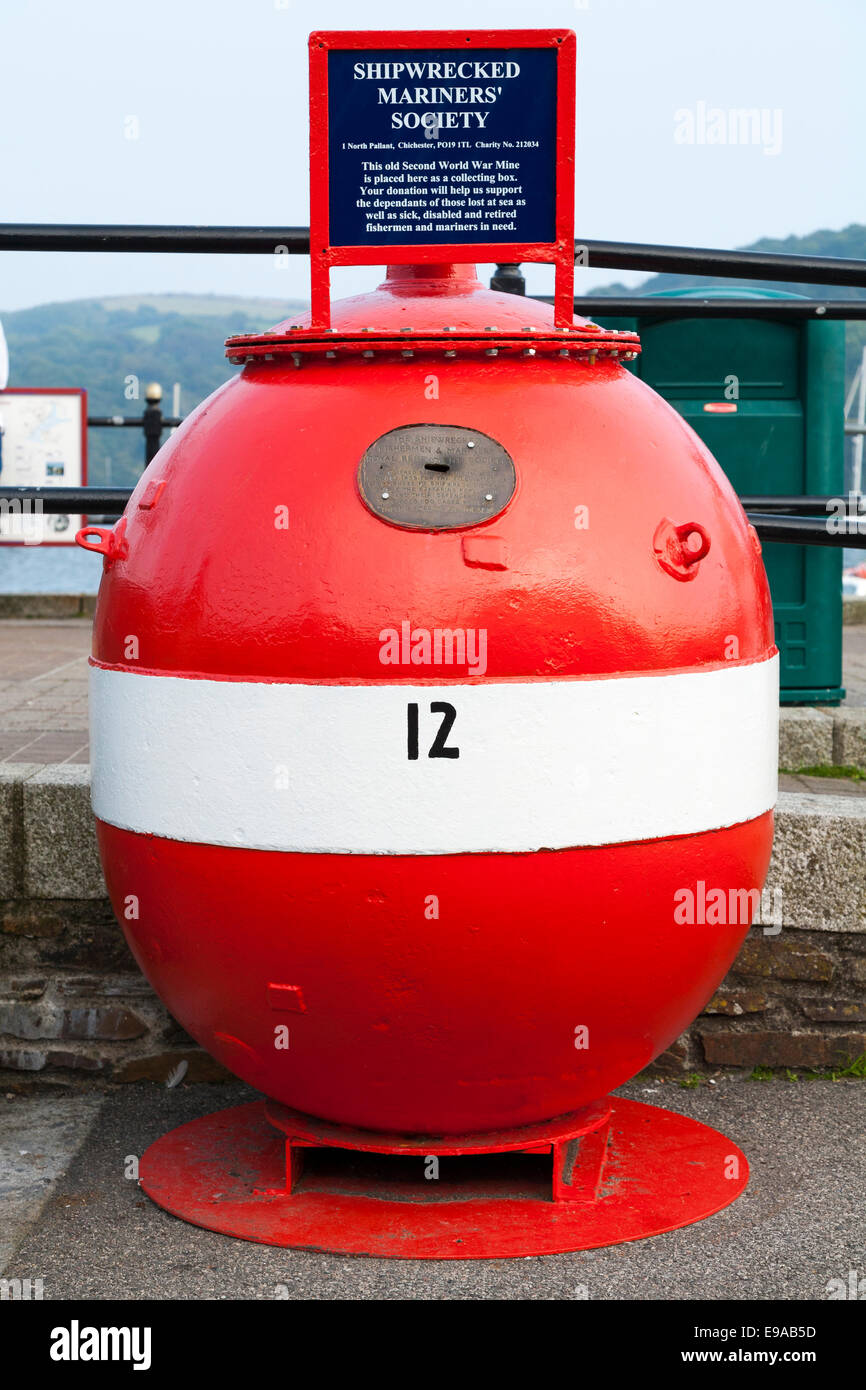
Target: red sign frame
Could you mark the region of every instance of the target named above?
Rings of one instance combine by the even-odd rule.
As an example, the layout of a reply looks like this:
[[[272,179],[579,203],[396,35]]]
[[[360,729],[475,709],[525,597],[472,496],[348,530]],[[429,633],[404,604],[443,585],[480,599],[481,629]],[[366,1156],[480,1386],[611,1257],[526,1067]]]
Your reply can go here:
[[[88,444],[87,403],[87,392],[85,388],[56,387],[7,387],[0,394],[0,408],[3,396],[44,395],[72,395],[81,397],[81,486],[87,486],[87,448]],[[39,542],[37,548],[49,546],[74,546],[74,531],[71,541],[44,540]],[[23,540],[7,540],[0,543],[3,546],[25,545]],[[86,514],[78,514],[84,520]]]
[[[311,327],[323,330],[330,329],[330,268],[341,265],[382,265],[384,251],[390,264],[543,262],[555,265],[555,325],[565,329],[573,324],[574,270],[574,194],[576,36],[572,30],[403,31],[313,32],[309,39],[310,71],[310,207]],[[507,242],[418,244],[409,242],[385,247],[351,246],[332,247],[329,238],[329,149],[328,54],[335,50],[396,49],[462,49],[553,48],[557,53],[555,239],[551,242]]]

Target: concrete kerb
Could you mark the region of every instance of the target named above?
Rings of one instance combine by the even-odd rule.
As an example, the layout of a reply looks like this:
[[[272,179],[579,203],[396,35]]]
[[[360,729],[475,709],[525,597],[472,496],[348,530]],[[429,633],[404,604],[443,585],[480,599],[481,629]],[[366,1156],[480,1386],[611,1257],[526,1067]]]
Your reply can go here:
[[[40,899],[100,899],[106,896],[90,802],[90,767],[72,764],[0,764],[0,901],[25,897]]]
[[[866,798],[790,792],[780,794],[776,815],[776,834],[766,891],[782,890],[783,924],[803,929],[866,933]],[[795,904],[795,914],[789,915],[784,904]]]
[[[807,767],[830,765],[834,763],[834,718],[828,711],[811,707],[781,707],[780,712],[779,739],[779,768],[794,770]]]
[[[93,817],[90,804],[90,768],[85,765],[61,764],[45,766],[25,780],[23,787],[24,894],[33,898],[99,899],[107,895],[98,854]]]
[[[0,594],[0,620],[47,620],[91,618],[95,612],[96,594],[13,594]]]
[[[804,768],[819,766],[855,767],[866,772],[866,707],[848,707],[829,709],[818,707],[790,707],[780,708],[779,753],[779,768],[794,771]]]
[[[851,766],[866,770],[866,709],[860,708],[838,709],[833,716],[833,750],[832,763],[837,766]]]
[[[0,899],[15,899],[25,894],[25,837],[24,788],[30,779],[51,770],[41,764],[27,763],[0,763]]]

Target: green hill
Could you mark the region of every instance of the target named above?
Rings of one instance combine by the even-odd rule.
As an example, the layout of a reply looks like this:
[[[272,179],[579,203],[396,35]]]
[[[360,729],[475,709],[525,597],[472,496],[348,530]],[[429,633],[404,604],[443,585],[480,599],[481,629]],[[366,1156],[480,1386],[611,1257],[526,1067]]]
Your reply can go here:
[[[231,334],[263,330],[302,307],[298,301],[207,295],[132,295],[56,303],[0,314],[9,345],[12,386],[84,386],[88,393],[88,412],[92,415],[136,415],[144,408],[143,389],[153,379],[163,384],[163,409],[170,414],[173,383],[181,383],[181,412],[184,416],[233,373],[224,356],[224,339]],[[134,482],[143,467],[143,435],[134,429],[97,428],[89,431],[89,483],[120,486]],[[139,378],[141,400],[126,399],[125,387],[127,376]]]

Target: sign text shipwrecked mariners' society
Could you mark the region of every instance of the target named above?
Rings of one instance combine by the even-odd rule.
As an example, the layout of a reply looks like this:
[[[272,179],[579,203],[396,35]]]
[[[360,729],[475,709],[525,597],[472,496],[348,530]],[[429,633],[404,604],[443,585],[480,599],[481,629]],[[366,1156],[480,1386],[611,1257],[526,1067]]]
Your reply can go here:
[[[458,52],[451,50],[331,51],[328,56],[328,88],[331,245],[347,247],[395,242],[552,242],[555,232],[557,66],[555,51],[547,47]]]

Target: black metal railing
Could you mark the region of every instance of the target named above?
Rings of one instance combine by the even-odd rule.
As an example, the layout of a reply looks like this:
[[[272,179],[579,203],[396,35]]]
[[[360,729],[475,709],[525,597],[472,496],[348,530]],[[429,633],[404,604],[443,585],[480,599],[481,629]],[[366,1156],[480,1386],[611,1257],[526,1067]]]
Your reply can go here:
[[[132,488],[121,488],[86,486],[0,486],[0,508],[10,509],[15,506],[21,513],[40,512],[50,515],[82,514],[90,517],[99,514],[115,518],[121,515],[132,494]]]
[[[594,317],[687,318],[698,317],[770,319],[785,321],[796,321],[804,319],[851,320],[866,320],[866,300],[839,299],[727,298],[708,297],[703,298],[691,293],[688,298],[676,296],[667,297],[641,296],[610,298],[603,296],[575,297],[575,314]],[[537,296],[549,304],[553,302],[552,296]]]
[[[0,250],[94,252],[151,252],[209,254],[309,254],[309,228],[297,227],[276,227],[56,224],[0,224]],[[584,267],[635,270],[845,286],[866,287],[866,262],[854,259],[593,240],[575,240],[576,263]],[[448,247],[442,247],[442,260],[447,260]]]
[[[161,443],[161,437],[164,430],[176,427],[182,423],[182,417],[168,416],[164,415],[159,404],[149,402],[140,416],[87,416],[87,428],[122,427],[142,429],[144,440],[145,467],[149,464],[158,451]]]
[[[0,251],[133,252],[302,255],[309,252],[308,228],[108,225],[0,224]],[[575,242],[575,262],[582,267],[688,274],[699,276],[866,288],[866,262],[854,259],[590,240]],[[657,312],[665,316],[689,316],[866,319],[866,301],[848,299],[668,298],[662,303],[642,296],[618,297],[590,296],[574,300],[576,313],[615,317]],[[866,519],[859,498],[844,501],[844,525],[839,518],[839,498],[743,498],[747,515],[762,539],[783,543],[866,548]],[[0,506],[38,506],[45,512],[117,515],[132,494],[128,489],[0,487]],[[92,417],[87,423],[100,426],[141,426],[145,434],[147,462],[156,451],[163,428],[180,423],[148,405],[142,418]],[[520,265],[498,264],[490,286],[519,294],[526,291]]]
[[[763,541],[789,544],[866,549],[866,496],[852,495],[847,498],[748,496],[740,499],[748,518]],[[23,514],[80,514],[91,517],[100,516],[107,520],[115,519],[122,513],[132,494],[130,488],[2,486],[0,490],[0,508]]]

